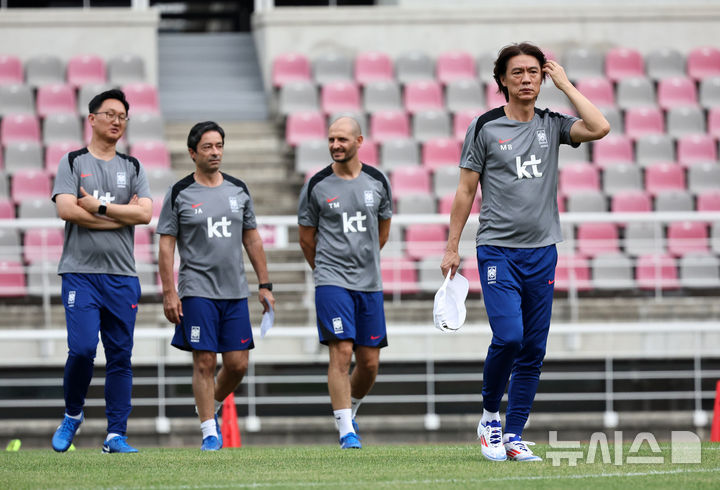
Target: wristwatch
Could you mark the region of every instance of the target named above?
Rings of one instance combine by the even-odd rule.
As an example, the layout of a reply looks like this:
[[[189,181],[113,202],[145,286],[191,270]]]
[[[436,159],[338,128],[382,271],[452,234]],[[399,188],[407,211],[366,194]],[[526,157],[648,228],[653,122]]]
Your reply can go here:
[[[272,291],[273,287],[273,284],[271,283],[262,283],[258,285],[258,289],[266,289],[270,291]]]
[[[104,204],[100,204],[98,208],[97,214],[102,215],[106,215],[107,210],[107,206]]]

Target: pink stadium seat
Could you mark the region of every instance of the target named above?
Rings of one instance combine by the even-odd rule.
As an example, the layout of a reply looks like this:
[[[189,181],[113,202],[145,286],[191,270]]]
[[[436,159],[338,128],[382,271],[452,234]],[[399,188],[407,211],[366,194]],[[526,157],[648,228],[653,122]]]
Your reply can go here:
[[[658,288],[665,290],[672,289],[677,289],[679,285],[676,262],[674,258],[666,254],[651,254],[638,257],[636,264],[636,282],[639,288],[645,290],[654,290]]]
[[[153,197],[152,206],[152,217],[155,218],[159,218],[162,209],[163,201],[163,196],[155,196]]]
[[[448,215],[451,213],[452,206],[455,195],[456,194],[452,193],[444,196],[439,199],[438,204],[438,213]],[[481,198],[479,197],[473,201],[471,208],[471,214],[476,214],[480,212],[481,202]]]
[[[381,143],[390,139],[405,139],[410,137],[410,125],[408,116],[405,111],[379,111],[371,114],[370,127],[370,135],[374,141]]]
[[[379,154],[378,145],[373,141],[369,139],[364,139],[362,144],[358,150],[358,156],[361,162],[376,167],[379,163]]]
[[[449,138],[445,139],[435,139],[425,142],[422,147],[422,164],[426,167],[432,169],[442,166],[452,165],[456,166],[459,164],[461,152],[461,143],[454,139]]]
[[[392,81],[394,77],[393,63],[391,59],[387,54],[379,52],[364,52],[358,54],[355,59],[355,79],[359,84],[364,85],[371,82],[378,81]]]
[[[171,161],[169,151],[165,143],[161,141],[141,141],[131,145],[130,154],[139,160],[144,167],[151,168],[171,168]]]
[[[486,93],[486,107],[490,109],[503,106],[507,103],[504,96],[503,92],[498,92],[497,84],[493,80],[487,83],[485,87]]]
[[[15,208],[15,204],[9,199],[4,198],[0,198],[0,219],[15,219],[16,215]]]
[[[439,54],[436,64],[437,78],[441,83],[446,84],[454,80],[472,78],[476,78],[475,62],[473,56],[466,52],[456,51]]]
[[[40,141],[40,125],[36,116],[32,115],[18,114],[6,115],[0,122],[0,142],[4,145],[13,142]]]
[[[411,258],[416,259],[420,259],[428,257],[442,257],[445,249],[447,236],[446,226],[441,224],[411,224],[406,227],[405,234],[405,239],[407,255]]]
[[[38,116],[43,118],[49,114],[63,113],[64,114],[75,114],[77,111],[77,104],[74,86],[66,84],[49,84],[38,87],[36,99],[36,108]]]
[[[686,190],[685,170],[682,166],[671,163],[659,163],[645,168],[645,190],[651,194],[655,195],[660,192],[670,190]]]
[[[0,84],[22,84],[24,81],[24,75],[22,61],[18,57],[11,55],[0,55]]]
[[[636,139],[647,134],[661,134],[665,132],[664,116],[662,111],[656,107],[632,107],[625,110],[625,134],[631,138]]]
[[[698,104],[697,89],[694,81],[690,78],[674,77],[659,80],[657,93],[658,101],[658,105],[664,110],[674,107],[685,106],[694,106]]]
[[[629,77],[641,77],[645,76],[645,69],[643,56],[639,51],[628,48],[619,47],[610,50],[606,53],[605,60],[605,72],[607,77],[614,82]]]
[[[616,224],[612,223],[594,223],[582,223],[577,226],[577,250],[579,254],[590,257],[604,253],[614,253],[619,252],[619,248],[618,229]]]
[[[471,257],[463,260],[459,269],[460,274],[464,276],[469,281],[469,291],[473,293],[480,293],[482,290],[476,258]]]
[[[136,262],[147,264],[152,264],[154,261],[152,233],[151,229],[148,227],[136,227],[134,237],[134,254]]]
[[[419,291],[417,271],[414,261],[408,258],[383,258],[381,261],[381,275],[383,283],[383,291],[387,294],[400,293],[413,294]]]
[[[701,47],[691,50],[687,58],[687,71],[689,76],[697,81],[707,77],[720,75],[720,49],[708,46],[706,47]]]
[[[277,56],[273,61],[272,70],[272,80],[273,86],[277,88],[289,82],[302,81],[307,81],[311,80],[311,72],[310,63],[308,59],[305,55],[296,53],[286,53]]]
[[[708,112],[707,131],[709,135],[717,139],[720,139],[720,106],[709,108]]]
[[[704,135],[687,135],[678,139],[677,144],[678,161],[683,165],[687,166],[699,163],[713,161],[717,161],[717,147],[714,138],[706,134]]]
[[[565,203],[565,199],[562,193],[558,192],[556,197],[558,208],[558,212],[560,213],[564,213],[567,211]]]
[[[444,106],[442,86],[434,81],[410,81],[405,87],[404,96],[404,104],[406,109],[411,113],[430,110],[442,110]]]
[[[671,255],[678,256],[682,256],[688,253],[697,252],[709,252],[708,230],[706,223],[685,221],[683,222],[673,222],[668,225],[667,232],[667,241],[668,251]]]
[[[76,88],[86,84],[104,84],[107,80],[106,67],[103,58],[96,55],[80,55],[72,57],[68,60],[67,69],[67,79],[69,84]]]
[[[11,182],[11,196],[14,202],[18,203],[26,199],[30,199],[39,198],[46,199],[50,197],[51,189],[51,179],[50,174],[44,171],[34,170],[18,170],[13,174]]]
[[[321,90],[321,108],[325,114],[329,114],[343,112],[357,112],[361,110],[360,90],[357,84],[351,81],[332,81],[324,85]]]
[[[396,197],[403,195],[415,193],[431,193],[431,180],[429,170],[423,167],[398,167],[391,172],[390,179],[391,187],[393,191],[393,195]]]
[[[26,283],[26,279],[23,265],[18,262],[12,261],[0,261],[0,296],[5,297],[21,297],[27,295]]]
[[[651,197],[647,192],[639,190],[622,190],[612,196],[611,205],[611,212],[648,212],[652,211],[652,201]]]
[[[56,175],[58,166],[62,157],[66,154],[82,147],[81,142],[56,142],[48,145],[45,150],[45,170],[52,176]]]
[[[589,260],[581,255],[570,254],[572,255],[559,255],[555,273],[555,289],[559,291],[568,291],[573,289],[579,291],[587,291],[591,289]]]
[[[157,89],[153,84],[138,82],[136,83],[125,84],[122,88],[130,107],[131,112],[130,117],[134,114],[145,113],[156,113],[160,112],[160,108]]]
[[[453,121],[453,134],[456,139],[462,142],[465,138],[468,128],[473,119],[479,115],[476,111],[472,110],[468,111],[461,111],[454,114]]]
[[[64,232],[62,228],[48,229],[43,229],[36,228],[25,231],[23,241],[23,253],[25,262],[29,264],[46,261],[53,262],[59,261],[62,251],[64,236]]]
[[[697,195],[696,204],[696,211],[720,211],[720,190],[706,190],[701,192]]]
[[[632,140],[628,137],[624,136],[611,134],[604,138],[593,143],[593,162],[602,167],[612,164],[619,163],[625,163],[634,161],[633,148]]]
[[[560,169],[559,186],[559,190],[564,196],[572,193],[590,190],[600,190],[600,181],[598,168],[592,165],[578,163],[580,164],[570,164]]]
[[[578,81],[576,85],[579,91],[598,107],[611,107],[615,105],[615,100],[612,82],[605,78],[587,78]]]
[[[286,121],[286,142],[293,147],[302,141],[309,140],[325,139],[327,136],[325,125],[325,117],[319,112],[301,112],[289,114]]]

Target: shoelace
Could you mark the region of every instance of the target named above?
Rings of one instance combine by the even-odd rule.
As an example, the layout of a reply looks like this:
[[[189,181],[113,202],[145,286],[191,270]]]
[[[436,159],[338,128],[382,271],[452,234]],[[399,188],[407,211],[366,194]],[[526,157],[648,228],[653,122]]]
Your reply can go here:
[[[118,449],[124,449],[129,448],[128,444],[126,442],[127,437],[125,436],[121,436],[118,438],[116,438],[112,440],[117,442],[115,444]],[[108,441],[108,446],[109,444],[111,441]]]
[[[516,449],[523,452],[528,452],[532,453],[532,452],[527,446],[531,445],[535,445],[535,443],[534,442],[526,441],[518,440],[520,441],[511,441],[515,449]]]
[[[496,427],[490,426],[491,430],[490,431],[489,442],[494,445],[498,445],[502,443],[502,431],[500,427]]]
[[[74,430],[72,422],[66,419],[64,419],[61,424],[59,428],[61,432],[64,437],[68,437],[72,435]]]

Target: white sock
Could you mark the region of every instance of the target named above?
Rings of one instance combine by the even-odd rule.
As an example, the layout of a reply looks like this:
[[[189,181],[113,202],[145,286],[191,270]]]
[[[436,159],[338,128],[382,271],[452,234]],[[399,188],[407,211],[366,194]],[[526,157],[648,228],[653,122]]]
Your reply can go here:
[[[200,427],[202,431],[203,439],[209,436],[213,436],[217,437],[218,436],[214,419],[209,419],[201,423]]]
[[[510,439],[511,438],[516,436],[516,434],[512,433],[506,433],[504,434],[503,435],[503,443],[508,443]]]
[[[116,433],[109,433],[107,436],[105,441],[107,442],[116,437],[121,436],[120,434]]]
[[[220,401],[214,400],[215,410],[214,408],[214,413],[217,414],[222,407],[224,402],[225,401]]]
[[[491,421],[501,421],[500,414],[499,412],[490,412],[484,409],[483,410],[483,414],[481,419],[481,423],[485,425]]]
[[[68,417],[77,420],[81,420],[82,418],[82,411],[80,414],[76,415],[70,415],[66,413],[64,414]]]
[[[351,397],[351,402],[352,416],[353,420],[356,416],[358,409],[362,402],[363,398],[357,398]]]
[[[348,433],[354,432],[352,425],[352,409],[348,408],[346,409],[334,410],[334,415],[339,433],[340,437],[344,437]]]

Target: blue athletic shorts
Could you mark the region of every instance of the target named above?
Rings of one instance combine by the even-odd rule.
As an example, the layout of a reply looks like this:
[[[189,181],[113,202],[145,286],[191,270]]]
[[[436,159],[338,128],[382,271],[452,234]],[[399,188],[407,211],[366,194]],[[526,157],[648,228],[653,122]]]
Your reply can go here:
[[[336,286],[317,286],[315,293],[317,324],[320,342],[325,345],[331,340],[353,340],[355,345],[374,347],[384,347],[388,345],[387,340],[383,298],[383,291],[371,292],[355,291]]]
[[[176,325],[176,331],[171,343],[174,347],[188,351],[209,351],[218,353],[252,349],[254,344],[247,302],[247,298],[234,300],[217,300],[199,297],[184,297],[182,301],[183,316],[180,324]]]

